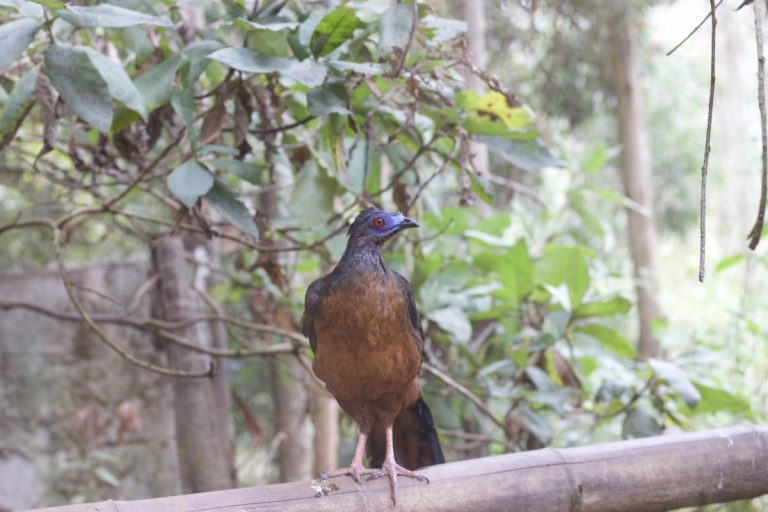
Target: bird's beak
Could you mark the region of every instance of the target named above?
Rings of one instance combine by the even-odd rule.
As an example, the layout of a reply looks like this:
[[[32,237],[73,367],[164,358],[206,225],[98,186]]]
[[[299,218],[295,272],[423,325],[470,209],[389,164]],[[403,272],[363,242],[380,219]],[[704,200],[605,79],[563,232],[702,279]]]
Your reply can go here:
[[[410,228],[416,228],[420,227],[420,224],[416,221],[415,220],[408,217],[402,217],[398,224],[399,230]]]

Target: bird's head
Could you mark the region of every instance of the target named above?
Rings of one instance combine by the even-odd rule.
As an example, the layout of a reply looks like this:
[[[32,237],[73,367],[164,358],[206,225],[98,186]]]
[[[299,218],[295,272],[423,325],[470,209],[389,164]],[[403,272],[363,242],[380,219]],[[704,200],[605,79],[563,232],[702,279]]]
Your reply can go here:
[[[388,212],[380,209],[371,207],[366,209],[359,213],[350,227],[348,233],[351,242],[356,241],[364,244],[369,243],[380,245],[387,240],[399,232],[405,229],[419,227],[417,222],[399,213]]]

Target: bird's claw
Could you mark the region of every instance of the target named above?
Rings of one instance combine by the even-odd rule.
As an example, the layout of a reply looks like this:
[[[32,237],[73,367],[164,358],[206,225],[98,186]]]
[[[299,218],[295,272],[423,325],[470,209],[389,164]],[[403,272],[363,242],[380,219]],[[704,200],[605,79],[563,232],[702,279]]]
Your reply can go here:
[[[392,463],[385,461],[381,469],[373,471],[371,475],[368,479],[369,481],[383,477],[388,475],[390,482],[391,494],[391,498],[394,506],[397,507],[397,475],[416,479],[429,484],[429,479],[425,476],[405,468],[396,463]]]
[[[350,476],[356,484],[362,485],[361,477],[367,475],[371,475],[381,470],[369,469],[362,466],[353,465],[349,467],[332,470],[321,474],[320,476],[321,480],[325,480],[343,476]]]

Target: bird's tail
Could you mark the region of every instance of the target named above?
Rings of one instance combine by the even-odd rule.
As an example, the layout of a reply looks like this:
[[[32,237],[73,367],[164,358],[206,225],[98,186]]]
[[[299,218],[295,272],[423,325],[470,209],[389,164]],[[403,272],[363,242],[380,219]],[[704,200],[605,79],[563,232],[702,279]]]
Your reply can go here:
[[[444,463],[445,459],[440,444],[430,409],[420,394],[415,403],[404,409],[395,419],[393,427],[395,458],[400,465],[408,469],[414,470],[421,467]],[[385,425],[377,423],[372,429],[367,446],[371,467],[380,467],[384,461],[386,448],[385,431]]]

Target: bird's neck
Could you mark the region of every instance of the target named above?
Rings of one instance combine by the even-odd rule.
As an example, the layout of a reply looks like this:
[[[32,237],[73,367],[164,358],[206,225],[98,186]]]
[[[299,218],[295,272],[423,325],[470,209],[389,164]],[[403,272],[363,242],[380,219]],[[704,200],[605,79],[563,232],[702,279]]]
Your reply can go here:
[[[344,253],[337,267],[353,269],[352,268],[385,270],[389,269],[381,256],[381,249],[380,245],[373,243],[356,243],[356,240],[350,240]]]

